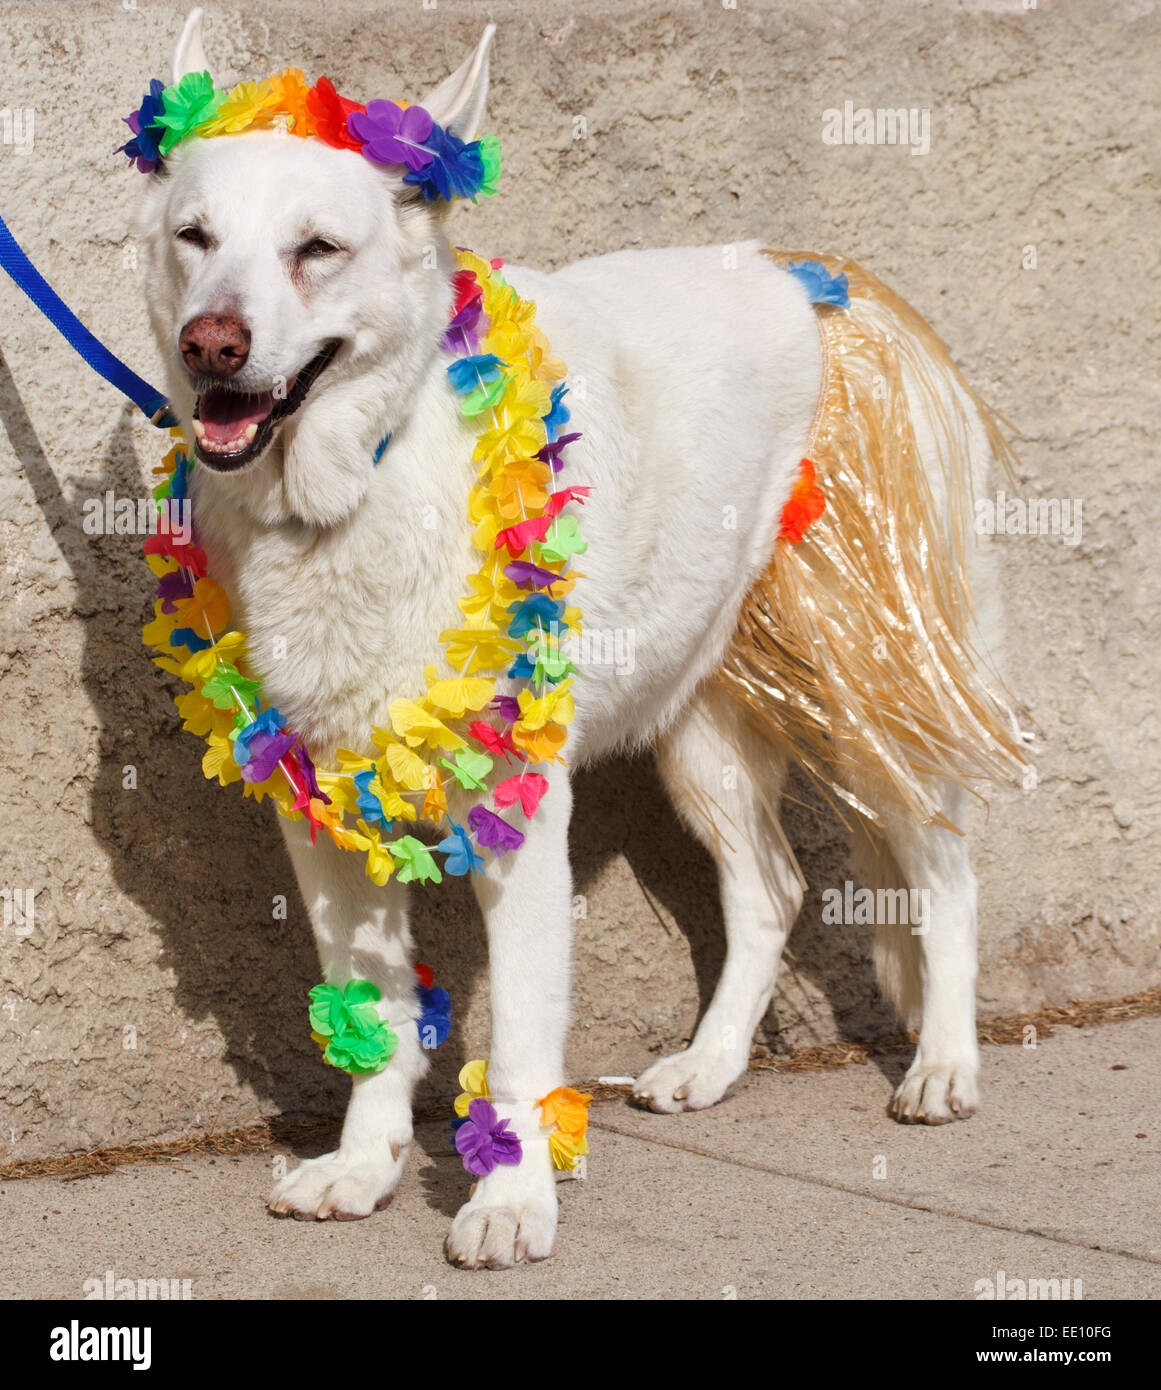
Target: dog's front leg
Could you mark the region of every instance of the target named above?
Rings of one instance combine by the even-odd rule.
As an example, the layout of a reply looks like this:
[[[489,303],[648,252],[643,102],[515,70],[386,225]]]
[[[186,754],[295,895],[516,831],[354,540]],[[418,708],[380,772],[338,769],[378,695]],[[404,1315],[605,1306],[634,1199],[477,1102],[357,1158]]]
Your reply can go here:
[[[532,822],[519,822],[528,839],[518,851],[488,864],[487,876],[474,880],[487,929],[490,958],[492,1038],[487,1080],[493,1107],[521,1139],[522,1157],[518,1165],[499,1165],[477,1180],[469,1200],[457,1213],[446,1245],[450,1262],[469,1268],[505,1268],[523,1259],[542,1260],[552,1253],[557,1221],[555,1182],[546,1130],[541,1127],[538,1101],[564,1082],[564,1040],[568,1023],[572,919],[568,832],[572,795],[565,769],[552,768],[549,788]]]
[[[302,1219],[354,1219],[386,1206],[400,1179],[412,1138],[411,1092],[427,1066],[416,1023],[417,1001],[406,912],[406,887],[391,880],[381,888],[365,876],[363,855],[341,850],[323,837],[312,847],[304,822],[281,822],[304,902],[310,914],[325,983],[342,988],[352,980],[367,980],[379,988],[382,997],[375,1008],[399,1039],[394,1052],[382,1070],[352,1076],[352,1091],[338,1150],[304,1162],[275,1186],[268,1203],[272,1212]],[[302,1012],[303,1028],[309,1028],[305,1000]]]

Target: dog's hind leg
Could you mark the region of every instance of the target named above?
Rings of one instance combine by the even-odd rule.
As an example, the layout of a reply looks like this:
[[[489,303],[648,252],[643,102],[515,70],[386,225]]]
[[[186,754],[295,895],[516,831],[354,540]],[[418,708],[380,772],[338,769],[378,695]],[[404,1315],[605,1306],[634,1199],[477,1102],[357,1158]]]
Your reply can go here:
[[[406,889],[392,880],[380,888],[365,875],[363,856],[341,850],[323,837],[312,847],[304,822],[282,821],[285,838],[313,927],[325,981],[341,988],[353,979],[370,980],[383,995],[376,1007],[382,1020],[391,1025],[398,1038],[397,1048],[382,1071],[353,1076],[351,1094],[338,1150],[304,1162],[274,1187],[267,1204],[273,1213],[304,1219],[354,1219],[386,1206],[399,1181],[412,1139],[411,1096],[427,1065],[416,1024],[417,1005],[406,913]]]
[[[716,1103],[747,1066],[752,1035],[770,1002],[785,941],[802,905],[803,892],[793,859],[777,821],[786,765],[767,744],[745,728],[731,702],[711,691],[698,697],[659,748],[659,765],[679,814],[717,858],[727,943],[725,964],[712,1000],[688,1049],[654,1064],[636,1081],[633,1098],[659,1112],[699,1109]]]
[[[854,842],[856,870],[862,882],[876,892],[875,961],[882,989],[906,1023],[919,1022],[918,1053],[891,1101],[890,1112],[899,1122],[937,1124],[970,1117],[978,1103],[979,1056],[975,1025],[975,987],[977,971],[977,882],[969,862],[966,837],[935,825],[921,825],[890,802],[863,791],[862,795],[880,817],[881,827],[857,830]],[[962,824],[964,793],[956,784],[944,783],[941,792],[942,813],[954,824]],[[907,903],[907,913],[881,910],[892,901]]]

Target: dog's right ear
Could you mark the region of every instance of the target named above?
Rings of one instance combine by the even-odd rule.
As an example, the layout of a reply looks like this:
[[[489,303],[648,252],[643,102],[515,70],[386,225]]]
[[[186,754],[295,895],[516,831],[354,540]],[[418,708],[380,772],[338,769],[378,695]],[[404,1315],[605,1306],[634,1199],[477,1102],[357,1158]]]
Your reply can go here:
[[[419,103],[436,122],[467,143],[473,140],[478,132],[485,108],[489,81],[489,53],[496,28],[495,24],[488,24],[476,49],[457,71],[443,81]]]
[[[203,10],[199,7],[191,10],[188,16],[182,33],[175,50],[172,65],[172,80],[175,85],[188,73],[206,71],[208,67],[202,39]]]

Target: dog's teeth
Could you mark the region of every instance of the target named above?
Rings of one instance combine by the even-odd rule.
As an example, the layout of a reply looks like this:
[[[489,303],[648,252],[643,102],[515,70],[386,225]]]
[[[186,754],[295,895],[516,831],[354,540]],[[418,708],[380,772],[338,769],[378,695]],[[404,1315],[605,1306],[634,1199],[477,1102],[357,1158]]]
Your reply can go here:
[[[201,420],[195,418],[192,423],[195,436],[198,440],[203,440],[205,433],[205,427]]]
[[[252,443],[257,435],[258,427],[257,423],[251,423],[246,428],[244,435],[247,444]]]

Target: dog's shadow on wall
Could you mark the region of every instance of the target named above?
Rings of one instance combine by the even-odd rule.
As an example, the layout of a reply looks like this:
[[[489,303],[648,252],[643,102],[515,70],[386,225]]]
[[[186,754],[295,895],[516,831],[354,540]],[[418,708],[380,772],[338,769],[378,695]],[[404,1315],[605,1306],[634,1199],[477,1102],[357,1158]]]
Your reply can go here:
[[[172,975],[177,1027],[211,1020],[225,1042],[224,1060],[255,1097],[262,1112],[291,1118],[341,1115],[347,1093],[347,1078],[322,1065],[305,1022],[306,993],[319,977],[310,927],[272,811],[243,798],[237,786],[222,790],[201,775],[201,742],[180,730],[167,677],[149,662],[139,631],[151,608],[153,584],[136,535],[85,535],[81,503],[92,496],[142,497],[152,458],[143,466],[133,443],[133,410],[126,405],[97,473],[79,481],[71,497],[62,491],[0,354],[0,401],[9,438],[77,588],[76,610],[85,620],[81,680],[100,724],[97,770],[90,796],[92,830],[106,849],[117,886],[155,924],[162,946],[160,965]],[[700,1012],[709,1003],[725,949],[712,859],[679,824],[649,759],[613,761],[578,776],[572,843],[578,893],[590,896],[609,858],[624,853],[641,892],[684,932]],[[854,936],[835,944],[833,927],[822,927],[816,896],[805,907],[786,951],[783,980],[796,977],[802,988],[780,987],[757,1040],[773,1047],[778,1024],[798,1015],[797,1041],[814,1034],[805,998],[826,998],[844,1036],[863,1037],[891,1026],[869,970],[869,942]],[[456,999],[467,999],[486,967],[486,943],[470,887],[458,880],[416,900],[413,924],[419,959],[428,960]],[[841,883],[848,873],[842,828],[815,805],[787,814],[787,832],[812,883]],[[460,1026],[436,1055],[424,1092],[448,1094],[467,1054]],[[181,1131],[214,1114],[221,1095],[191,1092],[184,1107],[162,1117],[162,1132]],[[796,782],[791,793],[811,802],[810,789]],[[682,1039],[654,1039],[659,1048]]]

